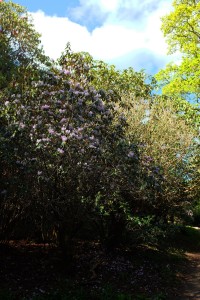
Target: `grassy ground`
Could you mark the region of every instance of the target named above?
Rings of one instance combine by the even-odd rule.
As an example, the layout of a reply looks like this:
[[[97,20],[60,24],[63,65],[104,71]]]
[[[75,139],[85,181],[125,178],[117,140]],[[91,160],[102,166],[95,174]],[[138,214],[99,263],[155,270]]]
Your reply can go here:
[[[33,242],[21,241],[14,241],[9,243],[9,245],[2,245],[0,251],[0,300],[68,300],[84,300],[88,299],[95,300],[164,300],[181,299],[181,286],[185,271],[187,267],[187,260],[184,254],[186,252],[200,252],[200,234],[199,230],[189,227],[182,227],[173,237],[162,242],[162,247],[151,247],[148,245],[142,245],[135,247],[120,248],[110,253],[105,252],[98,241],[77,241],[74,258],[70,265],[64,263],[58,249],[53,245],[34,244]]]

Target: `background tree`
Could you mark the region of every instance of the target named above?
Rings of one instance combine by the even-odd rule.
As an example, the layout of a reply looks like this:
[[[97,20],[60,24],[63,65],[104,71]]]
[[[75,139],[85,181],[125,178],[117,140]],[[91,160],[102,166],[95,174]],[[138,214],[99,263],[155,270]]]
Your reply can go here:
[[[38,67],[42,68],[42,64],[47,63],[47,58],[44,54],[41,46],[40,45],[40,36],[35,30],[32,21],[25,8],[21,6],[10,1],[6,2],[2,1],[0,4],[0,88],[6,87],[10,83],[12,82],[12,86],[16,84],[19,86],[21,83],[21,88],[25,85],[27,80],[31,81],[35,77],[34,72]],[[28,72],[30,76],[25,76]]]
[[[199,110],[200,88],[200,74],[199,70],[200,58],[200,25],[199,21],[200,17],[200,2],[196,0],[175,0],[173,3],[174,10],[164,17],[162,19],[162,29],[169,47],[169,54],[179,52],[181,56],[180,64],[171,63],[167,65],[165,69],[159,71],[156,77],[164,95],[168,95],[173,103],[174,103],[177,114],[182,118],[195,130],[192,143],[186,158],[188,171],[184,174],[187,179],[187,183],[188,193],[190,190],[192,198],[197,200],[199,197],[198,186],[197,182],[199,181],[199,135],[200,117]]]
[[[29,148],[27,138],[23,133],[17,133],[17,129],[13,122],[12,113],[9,108],[9,100],[11,96],[17,94],[21,100],[26,90],[30,90],[30,82],[40,78],[43,71],[44,66],[49,65],[49,59],[44,56],[40,43],[39,34],[35,31],[29,15],[24,7],[10,1],[8,2],[1,1],[0,4],[0,107],[0,146],[1,184],[0,189],[1,205],[1,215],[3,216],[1,220],[1,232],[11,233],[16,224],[23,216],[25,206],[18,204],[26,198],[21,196],[26,194],[28,190],[22,167],[18,164],[20,160],[19,157],[25,153]],[[16,206],[12,204],[16,202]]]
[[[181,56],[181,61],[179,65],[172,63],[168,64],[164,70],[160,70],[156,76],[159,83],[162,88],[162,93],[174,97],[177,104],[177,110],[184,114],[185,118],[198,127],[200,121],[199,108],[198,104],[200,97],[200,73],[199,69],[200,61],[200,26],[199,22],[200,16],[200,2],[196,0],[175,0],[173,3],[174,10],[164,17],[162,19],[162,30],[169,46],[169,53],[171,54],[178,51]]]
[[[149,199],[151,208],[146,204],[147,209],[161,218],[161,216],[170,218],[174,215],[180,216],[189,200],[188,186],[189,182],[185,179],[189,169],[189,163],[186,158],[191,152],[191,148],[194,144],[195,131],[177,114],[176,105],[171,100],[166,97],[158,96],[153,98],[153,101],[149,100],[142,101],[138,99],[135,99],[130,96],[123,99],[127,104],[127,109],[123,111],[129,125],[127,132],[129,139],[135,141],[141,151],[141,158],[147,166],[153,160],[154,164],[149,175],[158,172],[163,180],[156,182],[157,188],[150,192],[146,186],[144,186],[144,197],[146,197],[145,190],[149,193]]]
[[[163,93],[179,94],[186,97],[190,94],[194,94],[194,99],[198,102],[200,93],[199,86],[199,81],[200,75],[198,66],[200,62],[200,27],[199,23],[200,13],[200,5],[199,1],[193,0],[175,0],[173,3],[174,10],[166,16],[162,18],[162,29],[167,42],[169,46],[169,53],[171,54],[178,51],[182,54],[182,60],[180,65],[169,65],[165,71],[160,71],[158,78],[165,80],[166,85],[163,89]]]

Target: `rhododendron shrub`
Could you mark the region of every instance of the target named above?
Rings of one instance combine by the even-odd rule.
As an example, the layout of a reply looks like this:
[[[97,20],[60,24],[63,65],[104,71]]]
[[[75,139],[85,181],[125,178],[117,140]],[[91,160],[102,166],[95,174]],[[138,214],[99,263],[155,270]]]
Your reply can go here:
[[[40,80],[33,80],[20,92],[21,83],[16,83],[12,89],[5,91],[1,98],[2,107],[1,116],[5,126],[5,131],[2,135],[8,152],[2,151],[2,160],[4,164],[4,186],[2,190],[3,205],[12,217],[11,225],[18,224],[17,228],[25,227],[30,235],[32,228],[42,234],[44,238],[52,238],[53,233],[64,248],[68,239],[72,239],[79,231],[83,227],[89,224],[109,246],[121,241],[125,230],[132,221],[132,216],[143,213],[148,192],[161,184],[156,178],[158,172],[151,172],[151,162],[146,167],[144,162],[140,162],[139,153],[135,144],[130,141],[125,133],[128,128],[124,115],[120,112],[116,93],[109,89],[105,90],[97,90],[92,86],[89,74],[91,68],[79,54],[76,61],[73,56],[68,56],[62,65],[53,67],[49,70],[41,70]],[[141,187],[146,186],[145,193]]]
[[[113,100],[121,104],[122,96],[126,96],[130,97],[130,94],[136,98],[134,99],[152,99],[152,92],[155,85],[155,79],[148,75],[142,70],[137,72],[131,67],[127,69],[121,70],[117,70],[115,66],[107,64],[105,62],[98,60],[94,60],[90,54],[86,52],[72,52],[69,42],[66,47],[59,60],[59,64],[74,76],[79,78],[82,82],[82,84],[87,84],[89,83],[93,86],[98,90],[105,91],[112,91],[113,95]]]
[[[91,77],[93,62],[85,62],[81,55],[72,53],[67,64],[65,60],[58,66],[51,68],[48,58],[44,56],[40,47],[39,35],[35,31],[24,8],[11,2],[2,2],[0,6],[1,40],[2,51],[1,62],[9,66],[11,72],[2,74],[4,91],[0,94],[1,108],[0,115],[1,121],[0,136],[1,140],[0,153],[0,162],[3,170],[1,174],[2,184],[0,188],[1,210],[5,217],[2,221],[1,228],[6,224],[10,224],[4,231],[11,232],[22,224],[23,229],[35,228],[47,235],[56,231],[68,230],[72,236],[89,213],[93,212],[100,213],[99,207],[104,205],[105,215],[112,210],[112,204],[119,196],[121,187],[127,188],[128,168],[135,172],[138,159],[135,147],[130,145],[124,137],[124,131],[126,127],[126,120],[116,110],[114,103],[114,94],[112,90],[96,90],[92,85]],[[100,202],[95,200],[99,194],[103,195]]]
[[[97,91],[87,82],[83,84],[73,76],[73,68],[70,70],[55,68],[48,72],[43,81],[33,81],[28,89],[21,95],[13,90],[11,94],[5,94],[2,98],[2,115],[6,118],[7,128],[11,133],[12,139],[18,140],[20,144],[12,155],[12,164],[17,166],[18,178],[23,177],[24,193],[21,197],[18,188],[18,206],[23,212],[22,219],[27,217],[29,221],[35,222],[46,235],[54,231],[62,232],[62,241],[65,235],[73,237],[80,226],[86,218],[95,214],[105,214],[123,215],[124,219],[128,210],[128,204],[123,196],[123,192],[129,190],[136,191],[136,176],[139,157],[135,146],[128,142],[125,137],[126,121],[123,116],[117,112],[112,99],[112,91],[107,92]]]

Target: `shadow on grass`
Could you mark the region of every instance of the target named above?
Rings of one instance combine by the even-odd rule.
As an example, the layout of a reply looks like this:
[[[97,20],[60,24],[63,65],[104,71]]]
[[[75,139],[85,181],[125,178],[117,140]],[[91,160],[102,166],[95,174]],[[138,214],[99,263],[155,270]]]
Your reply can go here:
[[[173,236],[167,240],[167,244],[164,246],[166,246],[168,251],[173,250],[178,253],[178,252],[183,253],[188,252],[192,252],[196,253],[200,252],[200,228],[188,226],[180,226]]]
[[[102,252],[101,247],[95,243],[81,243],[77,258],[75,273],[73,276],[66,274],[63,265],[56,248],[44,248],[35,244],[15,244],[11,247],[5,247],[1,253],[0,264],[1,262],[0,279],[6,276],[7,280],[5,285],[0,285],[4,290],[0,290],[0,300],[91,300],[157,300],[178,299],[173,297],[179,284],[179,279],[177,275],[183,264],[188,265],[184,252],[200,252],[200,230],[189,226],[184,227],[179,226],[174,232],[174,234],[162,241],[157,247],[148,245],[127,248],[123,247],[108,255]],[[89,271],[94,257],[101,257],[100,262],[95,270],[97,277],[93,282]],[[27,287],[29,290],[28,297],[26,291]],[[94,288],[97,282],[99,288]],[[19,292],[18,288],[19,286],[23,287]],[[12,290],[12,295],[8,290]]]
[[[112,288],[108,286],[103,289],[101,293],[89,293],[85,290],[81,288],[76,290],[77,291],[69,291],[53,293],[46,295],[42,295],[29,298],[16,298],[13,293],[4,290],[0,291],[0,299],[3,300],[30,300],[28,299],[35,300],[167,300],[166,296],[164,294],[160,293],[154,296],[150,297],[148,297],[144,295],[138,295],[132,296],[128,294],[120,293],[116,293],[113,288]]]

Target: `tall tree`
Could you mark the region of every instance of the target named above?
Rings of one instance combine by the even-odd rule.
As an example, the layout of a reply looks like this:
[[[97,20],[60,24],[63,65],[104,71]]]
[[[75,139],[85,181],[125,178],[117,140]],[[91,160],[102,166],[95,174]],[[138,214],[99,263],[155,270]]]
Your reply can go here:
[[[8,2],[1,1],[0,4],[0,88],[6,87],[10,82],[15,81],[12,83],[18,81],[19,84],[19,77],[21,77],[21,82],[24,82],[26,72],[30,73],[29,74],[29,78],[31,79],[31,72],[29,72],[44,63],[47,59],[44,55],[42,48],[40,45],[40,35],[36,32],[29,16],[25,8],[21,6],[10,1]]]
[[[162,89],[162,93],[169,96],[175,105],[178,115],[186,120],[196,131],[196,138],[193,138],[193,146],[189,148],[189,156],[185,159],[188,165],[187,180],[192,196],[198,198],[199,194],[198,181],[199,183],[199,167],[200,163],[199,154],[199,143],[200,109],[199,105],[200,99],[200,72],[199,68],[200,62],[200,0],[173,0],[173,10],[167,15],[162,18],[162,27],[161,27],[169,47],[169,55],[179,51],[181,56],[181,60],[180,64],[171,63],[167,65],[165,69],[159,71],[156,77]]]
[[[183,112],[187,118],[193,121],[193,123],[199,123],[199,110],[198,103],[200,99],[200,72],[199,68],[200,62],[200,4],[199,0],[174,0],[173,5],[174,10],[162,18],[162,30],[169,46],[169,54],[179,51],[182,57],[180,64],[171,63],[167,65],[165,69],[160,71],[156,76],[157,79],[161,85],[163,94],[176,97],[179,110]],[[193,106],[189,103],[195,104]]]

